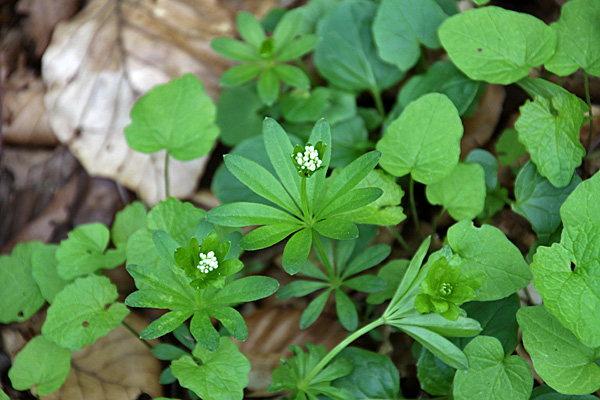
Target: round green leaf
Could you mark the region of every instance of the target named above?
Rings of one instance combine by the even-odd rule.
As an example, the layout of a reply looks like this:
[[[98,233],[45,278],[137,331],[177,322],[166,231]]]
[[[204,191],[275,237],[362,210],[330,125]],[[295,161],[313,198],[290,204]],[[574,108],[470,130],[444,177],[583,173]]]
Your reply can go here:
[[[463,132],[463,126],[455,106],[446,95],[435,93],[430,93],[411,103],[403,112],[388,128],[383,137],[377,144],[377,149],[382,152],[380,164],[384,169],[393,175],[399,177],[410,173],[415,180],[425,184],[429,184],[439,181],[450,173],[458,163],[460,151],[460,142]]]
[[[118,326],[129,311],[124,304],[114,302],[118,296],[116,288],[108,278],[94,275],[83,278],[79,278],[65,288],[55,296],[53,304],[48,308],[46,320],[42,328],[43,336],[63,347],[75,351],[93,343],[100,337],[105,336],[111,330]]]
[[[58,274],[56,269],[57,265],[55,254],[58,247],[57,245],[44,245],[35,249],[31,256],[32,275],[39,287],[39,289],[42,295],[49,303],[53,302],[55,296],[70,282],[61,278]]]
[[[262,110],[264,106],[257,92],[255,85],[243,85],[245,86],[225,89],[220,93],[217,108],[216,122],[221,132],[221,141],[228,146],[234,146],[246,139],[260,134],[262,129],[263,117]]]
[[[491,83],[509,84],[527,76],[530,68],[534,68],[546,62],[552,57],[556,44],[556,33],[542,21],[530,15],[507,10],[498,7],[490,6],[464,12],[448,18],[440,27],[438,32],[440,40],[455,65],[473,80],[484,80]]]
[[[207,154],[211,149],[219,133],[219,128],[215,123],[216,109],[211,99],[205,92],[202,83],[193,75],[188,73],[165,84],[156,86],[139,99],[131,110],[132,123],[125,128],[125,136],[128,144],[132,149],[144,153],[153,153],[160,150],[166,149],[171,156],[180,161],[189,161]]]
[[[474,339],[465,347],[464,351],[469,362],[469,368],[464,371],[457,371],[454,380],[454,399],[459,400],[478,400],[482,399],[497,400],[509,399],[514,400],[528,400],[533,388],[533,377],[527,362],[518,356],[510,356],[505,359],[504,352],[500,343],[495,337],[479,336]]]
[[[61,347],[42,336],[36,336],[18,353],[12,366],[8,374],[14,388],[21,391],[29,389],[35,386],[37,395],[47,395],[59,389],[67,378],[71,367],[71,351]]]

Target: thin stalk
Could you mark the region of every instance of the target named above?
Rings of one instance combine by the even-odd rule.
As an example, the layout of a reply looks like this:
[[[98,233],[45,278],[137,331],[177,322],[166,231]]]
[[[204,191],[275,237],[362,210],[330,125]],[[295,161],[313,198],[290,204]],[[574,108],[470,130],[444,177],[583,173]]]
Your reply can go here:
[[[586,146],[586,150],[589,154],[591,148],[593,129],[593,125],[592,110],[590,94],[589,87],[589,78],[588,74],[584,69],[584,86],[585,90],[586,102],[589,108],[588,114],[590,118],[589,121],[589,130],[587,142]]]
[[[370,91],[374,99],[376,107],[383,121],[385,118],[385,111],[380,91],[378,89],[374,88]]]
[[[153,347],[149,342],[145,340],[140,338],[140,334],[132,327],[126,322],[123,319],[122,324],[126,329],[127,329],[136,337],[141,341],[151,350],[153,349]]]
[[[322,261],[322,263],[327,272],[328,276],[332,279],[336,276],[333,268],[322,244],[321,240],[318,235],[316,231],[312,228],[312,235],[314,244],[318,254]]]
[[[301,178],[301,206],[303,215],[306,222],[308,222],[312,219],[310,214],[308,201],[307,196],[307,177],[303,176]]]
[[[360,329],[354,332],[341,342],[324,357],[309,373],[305,378],[305,382],[310,383],[338,353],[361,336],[378,327],[385,323],[381,317],[376,320],[366,325]]]
[[[165,158],[164,178],[165,182],[165,190],[167,199],[170,195],[170,191],[169,170],[169,163],[170,155],[168,151],[166,151]]]
[[[434,221],[432,229],[432,235],[435,235],[437,228],[438,225],[442,217],[446,211],[446,208],[443,208],[439,214]]]
[[[420,238],[421,233],[419,220],[417,212],[414,194],[414,180],[412,176],[411,174],[411,176],[409,186],[409,194],[411,210],[415,227],[417,234]]]
[[[414,252],[413,251],[407,243],[402,237],[399,233],[394,227],[388,226],[388,228],[392,234],[393,234],[400,245],[406,250],[410,253]]]

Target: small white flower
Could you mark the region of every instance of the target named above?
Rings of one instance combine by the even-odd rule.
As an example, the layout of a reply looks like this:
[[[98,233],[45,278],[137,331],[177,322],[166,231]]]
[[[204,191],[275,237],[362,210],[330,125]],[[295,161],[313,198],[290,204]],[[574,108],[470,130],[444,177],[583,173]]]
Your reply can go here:
[[[209,251],[207,254],[201,253],[199,255],[200,260],[197,267],[201,272],[206,274],[218,268],[218,261],[213,251]]]
[[[305,146],[304,153],[297,152],[295,159],[301,170],[307,170],[313,172],[321,166],[322,162],[319,158],[318,152],[314,148],[314,146]]]

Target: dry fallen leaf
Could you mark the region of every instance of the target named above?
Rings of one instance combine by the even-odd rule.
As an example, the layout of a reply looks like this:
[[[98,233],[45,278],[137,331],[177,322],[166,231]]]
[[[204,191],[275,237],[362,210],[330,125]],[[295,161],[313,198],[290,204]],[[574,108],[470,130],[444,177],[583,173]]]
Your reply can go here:
[[[226,61],[211,50],[209,43],[214,37],[234,34],[234,16],[227,2],[216,0],[92,0],[77,16],[68,22],[57,25],[52,41],[42,59],[42,74],[48,90],[45,100],[49,113],[50,123],[60,141],[66,143],[90,174],[112,178],[135,191],[145,202],[154,203],[164,198],[163,170],[164,154],[158,153],[150,156],[134,152],[127,147],[122,129],[129,123],[129,112],[136,99],[152,87],[188,72],[195,74],[204,84],[206,90],[212,97],[216,97],[219,76],[228,65]],[[171,164],[171,193],[177,197],[186,197],[192,194],[208,158],[203,158],[184,163],[174,160]],[[273,1],[265,1],[260,6],[265,8]]]
[[[121,325],[106,336],[99,339],[92,345],[73,353],[71,371],[65,382],[59,391],[46,396],[41,396],[41,400],[133,400],[138,398],[141,394],[146,393],[153,397],[160,397],[162,393],[162,388],[158,381],[161,370],[160,362],[152,355],[147,347],[127,329]],[[145,321],[131,313],[125,320],[139,331],[146,326]]]
[[[35,54],[40,58],[48,45],[55,25],[59,22],[68,19],[77,12],[79,5],[79,0],[20,0],[16,6],[16,11],[26,16],[22,22],[22,30],[35,42]]]
[[[471,150],[483,147],[489,142],[499,121],[503,108],[503,104],[506,94],[503,86],[489,84],[487,87],[484,94],[480,100],[478,109],[472,117],[464,119],[464,134],[461,143],[461,155],[466,156]]]

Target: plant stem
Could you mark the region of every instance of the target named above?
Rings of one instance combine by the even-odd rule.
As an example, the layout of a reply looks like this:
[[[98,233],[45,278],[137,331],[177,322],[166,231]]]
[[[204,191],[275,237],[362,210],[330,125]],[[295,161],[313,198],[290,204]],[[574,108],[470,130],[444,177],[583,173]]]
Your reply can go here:
[[[376,88],[372,88],[371,91],[370,91],[374,99],[376,107],[383,121],[385,118],[385,111],[380,91]]]
[[[341,342],[334,348],[309,372],[305,378],[305,382],[310,383],[324,368],[329,362],[333,358],[346,347],[361,336],[378,327],[384,324],[384,320],[381,317],[376,320],[366,325],[360,329],[354,332]]]
[[[435,235],[437,228],[438,225],[442,217],[446,211],[446,208],[442,208],[441,212],[439,214],[434,221],[432,229],[432,235]]]
[[[169,170],[169,163],[170,155],[168,151],[166,151],[165,158],[164,176],[165,184],[165,190],[167,199],[170,195],[170,191]]]
[[[312,233],[313,241],[318,254],[322,261],[322,263],[328,274],[331,279],[335,278],[335,273],[329,259],[321,242],[321,240],[317,233],[314,229],[311,229]]]
[[[413,251],[407,243],[395,228],[391,226],[388,226],[388,228],[392,233],[395,237],[399,244],[406,250],[410,253],[414,252]]]
[[[592,108],[589,87],[589,78],[588,74],[584,69],[584,86],[585,90],[586,102],[589,108],[588,114],[590,118],[589,121],[589,130],[587,142],[586,146],[586,150],[589,154],[590,151],[593,131],[593,127]]]
[[[140,336],[140,334],[132,327],[126,322],[123,319],[122,324],[122,325],[127,329],[136,337],[140,340],[151,350],[152,350],[153,346],[147,341],[145,339],[141,339]]]
[[[310,223],[311,218],[307,196],[307,177],[303,176],[301,178],[301,205],[302,211],[305,221],[305,222]]]
[[[416,206],[414,195],[414,180],[412,176],[412,174],[410,178],[409,189],[409,194],[411,210],[415,227],[415,228],[420,239],[421,232]]]

